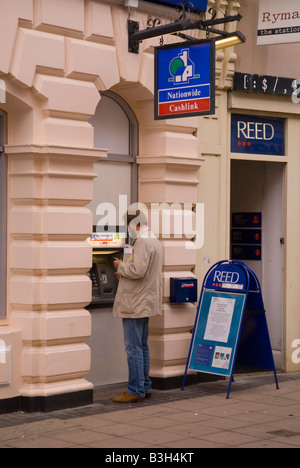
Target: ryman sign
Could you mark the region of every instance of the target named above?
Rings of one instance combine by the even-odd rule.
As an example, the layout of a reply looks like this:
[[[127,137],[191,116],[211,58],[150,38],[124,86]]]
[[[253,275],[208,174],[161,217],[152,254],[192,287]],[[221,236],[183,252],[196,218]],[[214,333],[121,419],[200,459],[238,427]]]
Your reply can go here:
[[[264,45],[300,42],[300,0],[260,0],[260,7],[258,27],[258,45]]]

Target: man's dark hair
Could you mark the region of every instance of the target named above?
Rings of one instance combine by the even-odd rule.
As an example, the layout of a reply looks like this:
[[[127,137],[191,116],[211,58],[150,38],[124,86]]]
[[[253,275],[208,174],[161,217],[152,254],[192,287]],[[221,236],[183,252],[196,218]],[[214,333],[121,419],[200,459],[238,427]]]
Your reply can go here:
[[[125,218],[127,221],[127,226],[129,226],[132,222],[136,227],[147,226],[148,224],[147,218],[146,216],[142,211],[138,210],[134,211],[135,210],[130,210],[125,214]]]

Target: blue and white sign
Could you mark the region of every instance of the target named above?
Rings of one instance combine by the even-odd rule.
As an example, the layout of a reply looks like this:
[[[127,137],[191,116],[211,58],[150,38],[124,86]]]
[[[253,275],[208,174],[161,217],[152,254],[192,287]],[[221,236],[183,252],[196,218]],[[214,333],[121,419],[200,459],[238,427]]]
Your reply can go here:
[[[189,368],[198,372],[211,373],[218,375],[230,376],[234,362],[234,358],[236,350],[237,342],[243,314],[246,294],[224,293],[209,291],[205,291],[202,298],[198,320],[194,336],[193,347],[189,364]]]
[[[182,388],[184,389],[188,369],[204,373],[231,377],[226,398],[229,398],[233,376],[236,364],[273,370],[276,384],[279,388],[267,323],[265,309],[259,282],[253,270],[243,262],[230,260],[217,262],[208,272],[204,280],[196,317]]]
[[[155,53],[155,75],[156,79],[155,88],[155,117],[157,120],[170,118],[213,114],[215,111],[215,49],[213,41],[202,41],[195,43],[186,43],[156,48]]]
[[[189,2],[189,6],[192,5],[194,10],[206,11],[207,10],[207,6],[208,0],[192,0]],[[168,6],[177,7],[177,6],[182,4],[183,6],[183,0],[144,0],[151,3],[162,4]]]
[[[211,274],[207,277],[206,284],[207,289],[216,290],[214,289],[225,290],[234,290],[241,291],[245,290],[247,282],[246,276],[243,270],[236,265],[232,264],[229,269],[227,264],[220,264],[217,269],[216,267]]]
[[[235,153],[256,154],[284,156],[285,154],[285,120],[278,118],[264,117],[247,115],[233,114],[231,121],[231,152]]]

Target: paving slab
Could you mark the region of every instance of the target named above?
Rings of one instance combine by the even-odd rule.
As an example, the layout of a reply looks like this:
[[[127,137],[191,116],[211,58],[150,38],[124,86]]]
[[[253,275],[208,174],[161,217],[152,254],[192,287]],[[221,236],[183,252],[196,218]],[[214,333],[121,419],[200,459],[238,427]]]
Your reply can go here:
[[[199,448],[300,448],[300,374],[279,374],[280,390],[276,390],[272,373],[237,376],[233,385],[230,399],[226,400],[228,382],[223,381],[198,384],[187,388],[182,392],[178,389],[163,391],[154,391],[152,399],[141,403],[124,406],[113,403],[113,398],[121,389],[106,389],[96,394],[94,404],[83,408],[68,409],[47,414],[38,413],[32,414],[17,413],[0,416],[0,448],[100,448],[108,450],[123,449],[133,450],[194,449],[195,454]]]

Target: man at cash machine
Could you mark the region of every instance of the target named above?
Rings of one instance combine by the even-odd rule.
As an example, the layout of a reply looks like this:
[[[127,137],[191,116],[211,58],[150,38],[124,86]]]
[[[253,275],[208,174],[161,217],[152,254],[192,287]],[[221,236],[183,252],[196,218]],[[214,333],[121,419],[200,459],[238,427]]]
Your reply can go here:
[[[141,401],[151,397],[152,387],[149,375],[150,371],[150,355],[148,345],[149,319],[150,317],[162,314],[162,248],[160,242],[148,229],[146,216],[141,211],[137,210],[134,215],[127,213],[127,224],[130,237],[134,240],[133,249],[133,263],[125,263],[120,260],[114,262],[114,266],[117,271],[116,275],[119,280],[119,285],[114,305],[114,315],[123,319],[124,339],[129,371],[128,391],[112,401],[119,403],[131,403]]]

